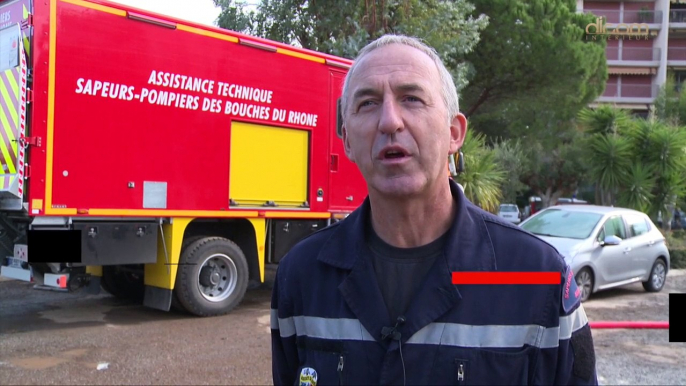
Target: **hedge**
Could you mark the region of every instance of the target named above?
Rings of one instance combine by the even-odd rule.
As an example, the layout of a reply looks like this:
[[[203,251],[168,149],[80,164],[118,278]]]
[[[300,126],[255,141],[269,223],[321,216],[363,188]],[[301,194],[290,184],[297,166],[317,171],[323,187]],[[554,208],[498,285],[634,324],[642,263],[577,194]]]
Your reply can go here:
[[[678,249],[669,249],[671,263],[670,266],[671,269],[682,269],[686,268],[686,248],[680,248]]]

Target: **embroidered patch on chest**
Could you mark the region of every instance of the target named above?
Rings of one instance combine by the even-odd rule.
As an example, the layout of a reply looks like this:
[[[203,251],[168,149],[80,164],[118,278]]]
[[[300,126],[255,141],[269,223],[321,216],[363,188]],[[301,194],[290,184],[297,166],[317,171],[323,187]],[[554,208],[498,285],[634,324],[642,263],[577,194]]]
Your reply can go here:
[[[317,386],[317,371],[310,367],[306,367],[301,370],[300,374],[299,383],[300,386]]]

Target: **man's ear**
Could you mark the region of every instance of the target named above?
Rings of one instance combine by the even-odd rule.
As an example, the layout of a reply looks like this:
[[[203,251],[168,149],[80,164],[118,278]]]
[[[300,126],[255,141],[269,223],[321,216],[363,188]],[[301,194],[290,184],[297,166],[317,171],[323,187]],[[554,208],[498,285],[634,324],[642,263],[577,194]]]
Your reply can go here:
[[[347,157],[351,162],[355,163],[351,149],[349,138],[347,135],[347,130],[345,124],[342,124],[342,135],[344,147],[345,152]]]
[[[462,146],[466,135],[467,129],[467,119],[462,113],[458,113],[452,120],[450,123],[450,133],[451,137],[450,146],[450,154],[453,154],[459,150]]]

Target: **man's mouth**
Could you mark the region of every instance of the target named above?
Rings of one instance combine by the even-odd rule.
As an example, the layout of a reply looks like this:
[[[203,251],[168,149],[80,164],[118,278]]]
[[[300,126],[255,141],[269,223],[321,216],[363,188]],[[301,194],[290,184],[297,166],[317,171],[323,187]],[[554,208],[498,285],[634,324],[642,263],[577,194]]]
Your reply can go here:
[[[378,155],[378,158],[384,160],[395,160],[404,158],[409,156],[408,152],[403,148],[399,146],[389,146],[381,151]]]
[[[384,157],[384,158],[388,159],[392,159],[401,158],[405,157],[405,154],[401,151],[392,150],[385,152]]]

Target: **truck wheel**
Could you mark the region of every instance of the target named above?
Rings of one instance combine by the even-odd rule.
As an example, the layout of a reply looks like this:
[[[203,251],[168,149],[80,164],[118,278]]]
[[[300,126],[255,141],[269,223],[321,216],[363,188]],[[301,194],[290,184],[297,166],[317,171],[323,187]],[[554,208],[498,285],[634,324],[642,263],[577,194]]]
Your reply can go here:
[[[101,279],[101,285],[104,290],[119,299],[129,300],[139,303],[143,302],[145,291],[143,276],[127,270],[121,270],[116,266],[103,266],[103,275]]]
[[[183,313],[187,311],[180,301],[179,302],[179,298],[178,291],[176,285],[174,291],[173,289],[172,295],[171,308],[176,311]],[[187,249],[189,245],[205,237],[206,236],[194,236],[184,239],[181,248],[182,253]],[[179,274],[177,271],[177,278]]]
[[[249,272],[246,258],[240,248],[234,243],[227,239],[218,237],[207,237],[196,241],[187,246],[182,252],[175,287],[179,303],[189,312],[198,316],[213,316],[226,314],[241,302],[247,289]]]

